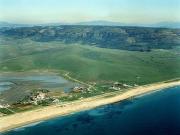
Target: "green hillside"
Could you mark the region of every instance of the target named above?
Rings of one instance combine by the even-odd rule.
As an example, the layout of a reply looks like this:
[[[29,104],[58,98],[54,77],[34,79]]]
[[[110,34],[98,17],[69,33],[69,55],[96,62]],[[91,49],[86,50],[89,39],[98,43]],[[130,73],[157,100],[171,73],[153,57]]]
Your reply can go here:
[[[36,42],[29,39],[20,39],[22,40],[9,39],[7,43],[4,37],[4,41],[0,44],[0,68],[1,72],[8,71],[27,71],[37,69],[47,69],[60,71],[63,70],[70,72],[73,77],[86,82],[116,81],[125,82],[131,84],[137,83],[138,84],[144,84],[180,77],[180,54],[178,50],[159,50],[157,49],[150,52],[122,51],[124,50],[109,49],[94,47],[86,45],[74,44],[69,44],[67,45],[60,42],[48,42],[44,43],[40,42]]]

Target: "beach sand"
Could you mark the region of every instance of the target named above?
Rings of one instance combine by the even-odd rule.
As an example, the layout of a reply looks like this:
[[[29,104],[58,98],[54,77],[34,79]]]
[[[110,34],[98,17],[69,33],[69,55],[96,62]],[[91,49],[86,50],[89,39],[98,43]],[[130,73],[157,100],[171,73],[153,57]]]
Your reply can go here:
[[[61,105],[54,105],[46,107],[44,107],[40,109],[33,110],[25,112],[17,113],[12,115],[0,117],[0,132],[2,132],[15,128],[19,127],[36,122],[45,120],[56,117],[65,115],[84,110],[92,109],[93,108],[104,105],[121,101],[132,97],[137,96],[151,92],[159,90],[180,85],[180,81],[173,81],[175,82],[171,82],[165,83],[166,82],[152,84],[143,86],[137,86],[139,87],[129,89],[128,91],[118,95],[117,93],[115,96],[106,97],[102,95],[102,96],[93,97],[85,99],[82,99],[78,101],[72,102],[63,106]]]

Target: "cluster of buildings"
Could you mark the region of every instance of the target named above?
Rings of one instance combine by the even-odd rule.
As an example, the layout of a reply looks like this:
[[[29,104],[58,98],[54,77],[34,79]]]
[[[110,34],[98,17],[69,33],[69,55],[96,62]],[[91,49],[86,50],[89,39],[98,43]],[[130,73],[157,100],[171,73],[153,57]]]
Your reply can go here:
[[[124,83],[116,82],[111,86],[110,85],[109,89],[116,90],[121,90],[122,88],[126,88],[133,87],[129,85]]]
[[[35,104],[36,106],[38,103],[38,102],[46,99],[46,93],[40,92],[38,92],[34,95],[30,96],[31,102]]]
[[[80,86],[77,86],[73,88],[72,92],[79,93],[81,93],[86,91],[88,90],[84,87]]]
[[[36,105],[39,105],[37,104],[42,101],[49,100],[53,102],[51,103],[57,103],[55,104],[59,103],[59,99],[51,97],[49,97],[47,93],[49,92],[45,91],[37,91],[37,92],[31,95],[30,98],[30,103],[32,103]]]

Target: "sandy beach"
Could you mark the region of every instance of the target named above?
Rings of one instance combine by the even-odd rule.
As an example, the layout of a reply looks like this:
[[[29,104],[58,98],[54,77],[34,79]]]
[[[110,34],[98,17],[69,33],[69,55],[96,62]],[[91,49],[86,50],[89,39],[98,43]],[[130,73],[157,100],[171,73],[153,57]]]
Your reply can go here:
[[[152,84],[143,86],[139,86],[135,88],[132,88],[122,94],[117,94],[113,96],[106,97],[105,95],[83,99],[73,102],[68,103],[70,104],[65,104],[64,106],[60,105],[55,105],[46,107],[39,109],[29,111],[20,113],[17,113],[12,115],[0,117],[0,132],[2,132],[15,128],[19,127],[36,122],[46,120],[55,117],[61,116],[80,111],[85,110],[91,109],[96,107],[104,105],[121,101],[132,97],[137,96],[151,92],[159,90],[180,85],[180,81],[173,81],[175,82],[171,82],[165,83],[166,82]]]

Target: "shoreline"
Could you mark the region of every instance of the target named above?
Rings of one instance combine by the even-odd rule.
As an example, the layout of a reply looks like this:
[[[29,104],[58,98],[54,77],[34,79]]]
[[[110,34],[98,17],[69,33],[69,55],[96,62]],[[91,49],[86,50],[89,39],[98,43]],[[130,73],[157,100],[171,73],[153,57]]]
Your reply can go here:
[[[98,97],[98,96],[88,98],[71,102],[70,102],[64,106],[60,105],[54,105],[45,107],[38,109],[25,112],[17,113],[12,115],[0,117],[0,133],[3,132],[9,131],[9,130],[28,125],[29,124],[46,120],[53,118],[62,116],[70,114],[77,112],[92,109],[101,106],[117,102],[133,97],[138,96],[152,92],[163,90],[167,88],[174,87],[180,85],[180,81],[174,81],[172,82],[163,82],[145,85],[132,88],[123,93],[119,95],[113,95],[112,97],[108,97],[108,98],[102,95]]]

